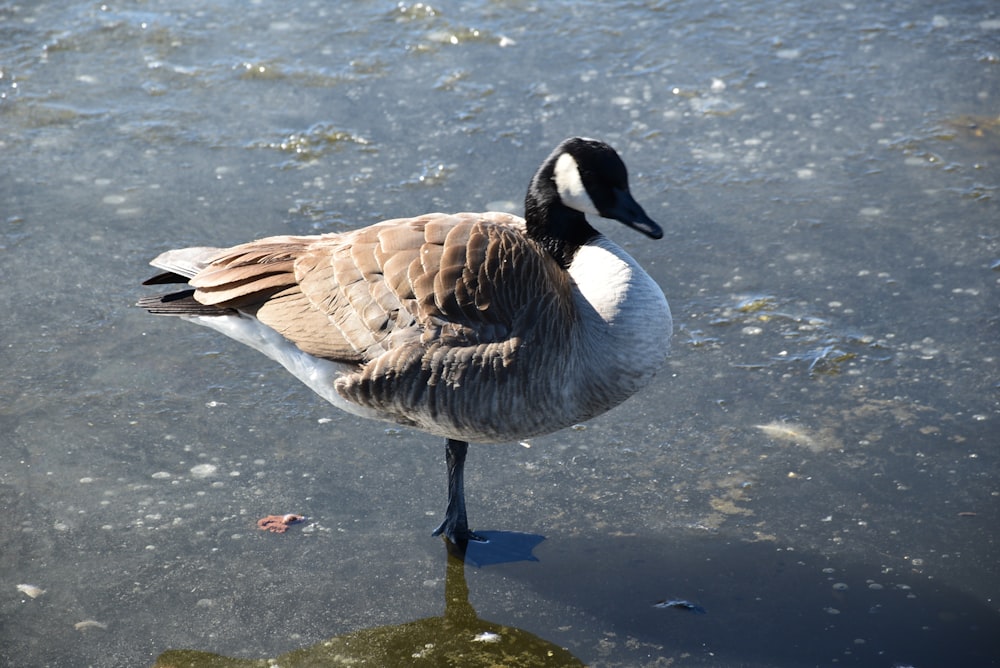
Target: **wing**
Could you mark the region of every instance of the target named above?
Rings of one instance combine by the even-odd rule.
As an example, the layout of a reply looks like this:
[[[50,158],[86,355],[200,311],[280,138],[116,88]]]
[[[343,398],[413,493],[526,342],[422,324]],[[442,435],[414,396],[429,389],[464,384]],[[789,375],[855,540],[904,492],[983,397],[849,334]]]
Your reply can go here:
[[[437,215],[387,221],[351,233],[310,237],[273,237],[223,250],[189,280],[195,301],[202,305],[251,313],[308,353],[323,358],[367,364],[394,350],[416,346],[473,346],[504,341],[516,335],[520,325],[536,317],[540,307],[553,302],[553,290],[565,298],[570,285],[564,273],[543,249],[524,235],[522,219],[501,213]]]

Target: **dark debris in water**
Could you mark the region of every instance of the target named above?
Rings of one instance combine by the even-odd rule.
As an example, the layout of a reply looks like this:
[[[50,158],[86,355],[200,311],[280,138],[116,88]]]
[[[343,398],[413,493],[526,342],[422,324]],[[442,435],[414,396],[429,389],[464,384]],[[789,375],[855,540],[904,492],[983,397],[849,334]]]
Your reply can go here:
[[[865,362],[884,362],[893,358],[884,342],[850,327],[837,327],[836,317],[804,311],[802,305],[796,305],[773,295],[736,296],[722,303],[695,306],[689,310],[708,330],[700,328],[698,322],[683,324],[679,328],[687,334],[689,347],[714,350],[729,348],[734,336],[740,339],[739,360],[729,361],[732,367],[751,370],[760,370],[788,366],[793,370],[804,370],[809,377],[840,374],[852,365]],[[754,354],[752,342],[757,342],[759,350]],[[719,332],[716,336],[711,330]]]
[[[857,353],[844,351],[833,345],[828,345],[821,348],[814,349],[804,353],[776,358],[777,361],[787,360],[807,362],[810,376],[818,374],[834,375],[840,373],[842,364],[857,357]]]
[[[721,342],[721,338],[706,335],[703,330],[697,329],[690,329],[682,325],[679,327],[688,335],[688,344],[694,347],[717,347]]]
[[[665,609],[669,608],[681,610],[690,612],[694,614],[707,614],[707,610],[703,607],[690,601],[682,599],[669,599],[660,601],[654,604],[653,607]]]
[[[318,123],[301,132],[294,132],[277,141],[264,141],[251,144],[249,148],[263,148],[275,150],[291,155],[295,161],[283,163],[282,167],[292,167],[314,161],[334,151],[342,149],[349,145],[353,145],[365,147],[370,145],[368,140],[354,133],[337,128],[327,123]]]
[[[962,141],[972,142],[979,145],[985,145],[995,148],[1000,148],[1000,116],[994,117],[969,114],[963,114],[956,117],[943,120],[944,129],[941,133],[941,138]]]
[[[983,175],[991,171],[1000,160],[1000,116],[995,117],[969,114],[961,114],[950,118],[943,119],[919,132],[901,137],[891,142],[889,146],[902,152],[908,160],[939,168],[946,172],[966,173],[974,177],[974,181],[963,186],[945,188],[963,198],[981,201],[990,200],[997,194],[995,185],[984,183]]]
[[[773,311],[776,307],[776,298],[770,295],[756,295],[742,299],[735,309],[741,313],[755,313],[761,311]]]

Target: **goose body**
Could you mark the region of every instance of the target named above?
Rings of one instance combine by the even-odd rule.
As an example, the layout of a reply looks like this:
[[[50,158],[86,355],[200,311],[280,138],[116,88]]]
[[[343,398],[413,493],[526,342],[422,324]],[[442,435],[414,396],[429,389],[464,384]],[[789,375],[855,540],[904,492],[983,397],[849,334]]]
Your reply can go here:
[[[439,530],[456,543],[478,538],[467,529],[461,476],[467,443],[508,441],[549,433],[606,412],[646,385],[666,358],[672,328],[669,307],[661,289],[628,253],[588,225],[586,212],[614,218],[656,239],[663,233],[629,194],[625,168],[615,151],[602,142],[575,138],[564,141],[545,161],[529,185],[524,219],[503,213],[430,214],[386,221],[344,234],[271,237],[229,248],[188,248],[164,252],[150,263],[163,271],[145,284],[186,283],[184,291],[141,299],[139,305],[156,314],[174,315],[212,328],[271,357],[326,400],[352,414],[412,427],[448,439],[449,507]]]

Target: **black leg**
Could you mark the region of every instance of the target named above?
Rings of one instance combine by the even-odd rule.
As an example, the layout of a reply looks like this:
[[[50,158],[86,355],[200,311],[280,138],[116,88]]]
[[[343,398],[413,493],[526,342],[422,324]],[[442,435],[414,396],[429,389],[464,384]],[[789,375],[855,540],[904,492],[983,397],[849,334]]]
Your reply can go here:
[[[447,438],[446,447],[446,458],[448,477],[448,503],[444,521],[435,529],[432,535],[443,535],[456,545],[466,544],[470,541],[484,541],[483,538],[469,531],[464,498],[464,467],[468,446],[467,442]]]

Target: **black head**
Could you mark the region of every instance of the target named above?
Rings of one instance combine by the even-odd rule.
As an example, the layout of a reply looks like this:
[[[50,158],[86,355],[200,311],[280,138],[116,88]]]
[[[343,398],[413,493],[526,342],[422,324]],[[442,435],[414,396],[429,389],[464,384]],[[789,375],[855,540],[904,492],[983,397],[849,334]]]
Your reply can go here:
[[[659,225],[650,218],[632,196],[628,187],[627,169],[615,150],[607,144],[597,140],[575,137],[563,141],[548,157],[533,178],[527,195],[525,208],[529,234],[545,244],[557,259],[565,264],[569,258],[564,257],[598,234],[586,220],[584,214],[595,214],[602,217],[614,219],[655,239],[662,238],[663,232]]]

